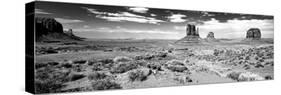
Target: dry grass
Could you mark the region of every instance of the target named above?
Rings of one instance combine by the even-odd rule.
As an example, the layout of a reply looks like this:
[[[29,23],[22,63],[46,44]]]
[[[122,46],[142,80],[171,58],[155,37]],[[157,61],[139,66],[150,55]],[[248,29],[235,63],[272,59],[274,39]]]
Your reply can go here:
[[[144,73],[146,72],[143,71],[141,70],[137,70],[129,73],[129,77],[130,81],[142,81],[146,80],[148,75]]]
[[[113,73],[124,73],[130,70],[132,70],[138,68],[138,65],[131,62],[125,62],[117,64],[113,67],[112,67],[110,72]]]
[[[92,84],[92,89],[97,90],[101,90],[116,89],[122,89],[121,85],[116,83],[109,80],[97,80],[98,81],[94,81]]]
[[[99,80],[104,79],[109,75],[107,75],[104,73],[96,72],[94,72],[88,75],[88,77],[89,80]]]

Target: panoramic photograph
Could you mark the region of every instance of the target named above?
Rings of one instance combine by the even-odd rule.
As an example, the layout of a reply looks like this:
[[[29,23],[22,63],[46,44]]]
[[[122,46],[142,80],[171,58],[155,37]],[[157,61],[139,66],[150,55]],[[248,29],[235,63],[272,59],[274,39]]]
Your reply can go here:
[[[181,86],[221,83],[233,83],[251,81],[274,80],[274,17],[270,15],[215,12],[191,10],[166,9],[135,6],[93,5],[89,4],[65,3],[37,1],[35,4],[34,14],[35,36],[34,68],[35,84],[35,93],[57,93],[70,92],[112,90],[125,89],[150,88],[156,87]]]

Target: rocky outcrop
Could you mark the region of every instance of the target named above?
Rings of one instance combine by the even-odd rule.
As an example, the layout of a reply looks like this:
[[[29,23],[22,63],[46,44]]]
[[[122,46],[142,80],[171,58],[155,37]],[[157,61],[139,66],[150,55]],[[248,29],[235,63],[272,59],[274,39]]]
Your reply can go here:
[[[207,39],[215,39],[214,34],[213,32],[209,32],[207,36]]]
[[[198,29],[195,25],[189,24],[187,24],[186,29],[186,36],[183,38],[177,41],[176,43],[198,43],[201,38],[200,39],[199,32],[199,27]]]
[[[52,33],[63,33],[63,28],[62,24],[58,22],[54,19],[52,18],[36,17],[35,19],[35,23],[36,27],[35,25],[36,29],[35,27],[36,33],[36,37],[41,37],[42,35],[46,35]]]
[[[215,42],[220,41],[216,39],[213,32],[209,32],[205,40],[208,42]]]
[[[259,28],[251,28],[247,31],[246,38],[247,39],[260,39],[261,37],[261,32]]]
[[[68,31],[64,31],[64,33],[70,36],[71,36],[75,35],[73,34],[73,30],[71,29],[66,30]]]
[[[70,40],[79,40],[83,39],[72,34],[72,29],[71,31],[71,35],[67,33],[64,33],[63,29],[63,25],[57,21],[53,18],[40,17],[36,17],[35,20],[35,27],[36,41],[53,41]]]
[[[199,38],[199,32],[198,34],[199,29],[198,28],[197,29],[195,25],[187,24],[186,31],[186,35],[189,36],[198,36]]]

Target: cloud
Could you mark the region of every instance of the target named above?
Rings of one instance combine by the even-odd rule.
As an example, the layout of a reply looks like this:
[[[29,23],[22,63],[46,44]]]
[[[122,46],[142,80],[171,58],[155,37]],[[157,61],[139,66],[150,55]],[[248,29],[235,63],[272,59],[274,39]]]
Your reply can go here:
[[[95,9],[84,7],[82,7],[80,8],[85,9],[89,12],[95,14],[107,14],[104,12],[100,12]]]
[[[213,32],[214,32],[217,37],[220,38],[245,38],[246,34],[246,31],[251,28],[257,28],[261,29],[262,37],[265,38],[273,38],[273,31],[274,25],[273,20],[264,19],[264,20],[257,19],[245,20],[232,19],[225,22],[220,22],[217,20],[213,18],[211,20],[207,21],[205,21],[203,25],[198,25],[200,33],[201,36],[201,34],[205,35],[201,37],[206,37],[207,33],[212,31]]]
[[[54,19],[61,23],[74,23],[85,22],[81,20],[72,19],[58,18],[56,18]]]
[[[128,21],[140,23],[158,24],[161,22],[165,22],[165,21],[150,17],[147,17],[131,13],[127,12],[109,13],[111,12],[102,12],[98,11],[95,9],[83,7],[82,8],[86,9],[91,13],[96,14],[97,19],[98,18],[103,19],[110,21],[118,21],[116,22]]]
[[[85,25],[83,25],[83,28],[89,28],[91,26]]]
[[[53,14],[48,12],[47,12],[41,9],[35,9],[35,14]]]
[[[186,15],[180,14],[172,14],[172,15],[167,18],[171,21],[169,22],[173,22],[175,23],[184,22],[188,20],[182,18],[187,16]]]
[[[83,32],[103,32],[118,33],[133,33],[140,34],[138,33],[149,34],[165,34],[169,35],[178,34],[178,32],[168,31],[158,30],[160,29],[145,30],[131,29],[123,28],[119,26],[115,27],[117,28],[111,28],[105,27],[95,28],[87,29],[83,28],[79,29],[75,29],[76,31]]]
[[[177,30],[181,30],[181,31],[185,30],[186,26],[174,26],[174,29]]]
[[[149,9],[148,8],[140,7],[132,7],[128,9],[132,11],[134,12],[141,13],[146,13]]]

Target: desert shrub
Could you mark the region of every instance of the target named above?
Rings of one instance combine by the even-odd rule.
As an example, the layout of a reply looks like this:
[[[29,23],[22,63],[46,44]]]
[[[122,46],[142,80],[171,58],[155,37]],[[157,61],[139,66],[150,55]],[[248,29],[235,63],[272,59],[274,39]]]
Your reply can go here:
[[[103,62],[101,63],[108,64],[113,63],[115,62],[111,59],[100,59],[102,60],[98,60],[98,62]],[[117,59],[116,58],[116,60],[117,60]]]
[[[215,49],[213,53],[214,56],[218,56],[220,52],[219,50]]]
[[[72,64],[68,63],[64,63],[60,65],[62,66],[60,67],[68,68],[72,68]]]
[[[180,83],[193,82],[193,81],[189,76],[185,76],[183,77],[177,77],[173,79],[180,82]]]
[[[91,84],[93,89],[96,90],[101,90],[116,89],[122,89],[121,85],[116,83],[109,80],[99,80],[92,82],[92,84]]]
[[[54,66],[58,65],[60,63],[56,62],[48,62],[49,65]]]
[[[251,81],[260,80],[264,80],[264,78],[256,74],[249,72],[243,72],[245,73],[241,73],[239,76],[238,81]]]
[[[195,71],[198,72],[209,72],[210,70],[210,68],[206,66],[200,66],[196,67]]]
[[[146,75],[144,71],[140,70],[135,70],[137,71],[130,72],[129,75],[129,80],[132,81],[142,81],[146,80],[148,75],[147,74]]]
[[[134,61],[134,63],[140,66],[147,66],[148,63],[145,61]]]
[[[245,68],[247,70],[251,68],[251,66],[247,64],[242,67]]]
[[[184,61],[185,64],[188,64],[190,62],[187,57]]]
[[[46,93],[52,93],[59,92],[61,88],[65,86],[62,82],[54,81],[35,81],[35,93],[39,94]]]
[[[47,67],[49,65],[45,63],[36,63],[35,65],[35,69],[38,69],[43,67]]]
[[[62,80],[66,78],[70,73],[70,71],[64,71],[56,70],[55,68],[51,67],[46,67],[46,68],[38,70],[35,72],[35,78],[39,80],[47,80],[51,79]]]
[[[145,60],[151,60],[151,59],[155,58],[155,56],[150,54],[147,54],[141,57]]]
[[[159,58],[157,59],[159,60],[168,56],[168,53],[164,52],[158,52],[154,53],[148,53],[144,55],[139,55],[134,57],[136,58],[133,59],[138,60],[150,60],[155,58]]]
[[[84,68],[80,65],[75,65],[77,66],[73,67],[73,70],[77,72],[80,72],[84,70]]]
[[[87,63],[87,60],[74,60],[73,63],[76,64],[83,64]]]
[[[95,61],[88,61],[88,65],[91,66],[97,62]]]
[[[158,71],[163,70],[161,68],[161,64],[157,63],[151,63],[147,64],[147,67],[155,70],[160,70]]]
[[[106,78],[108,76],[104,73],[96,72],[94,72],[88,75],[88,77],[89,80],[98,80]]]
[[[136,60],[140,60],[144,59],[144,57],[140,55],[138,55],[133,58]]]
[[[35,78],[40,80],[44,80],[52,78],[51,77],[50,73],[51,75],[51,72],[50,72],[45,69],[46,71],[41,70],[36,72],[35,74]]]
[[[103,70],[103,66],[102,66],[99,64],[94,64],[92,70],[95,71],[99,71]]]
[[[94,71],[101,71],[102,69],[97,66],[95,66],[91,69]]]
[[[255,68],[261,68],[265,67],[261,64],[259,63],[255,65]]]
[[[265,65],[268,65],[273,66],[274,64],[274,62],[272,61],[268,61],[270,62],[266,62]]]
[[[128,57],[124,56],[118,56],[116,57],[112,60],[116,63],[121,62],[125,62],[132,61],[132,59]]]
[[[168,53],[164,52],[158,52],[153,56],[158,57],[163,57],[161,58],[167,57]]]
[[[228,74],[227,73],[227,77],[234,80],[238,80],[241,73],[242,72],[232,72]]]
[[[178,60],[171,60],[166,63],[168,65],[179,65],[184,66],[184,63]]]
[[[35,92],[38,93],[49,93],[56,92],[60,91],[60,87],[61,89],[64,85],[63,84],[69,80],[68,77],[68,76],[70,72],[68,71],[64,72],[62,71],[58,71],[55,69],[51,67],[49,67],[39,70],[37,70],[35,74]]]
[[[245,60],[249,60],[250,58],[250,56],[246,56]]]
[[[110,69],[116,64],[112,63],[106,63],[98,62],[92,65],[93,66],[92,70],[94,71],[98,71]]]
[[[255,60],[259,60],[259,57],[255,57]]]
[[[272,76],[268,75],[263,78],[266,80],[272,80],[274,78]]]
[[[188,70],[188,68],[184,66],[170,65],[171,66],[167,66],[167,70],[168,69],[175,72],[183,72],[187,70]]]
[[[169,61],[165,64],[167,69],[172,70],[170,71],[183,72],[186,70],[188,70],[188,69],[184,64],[184,63],[178,60],[173,60]]]
[[[75,81],[81,79],[85,77],[85,75],[81,74],[72,74],[70,77],[70,78],[71,81]]]
[[[91,90],[87,87],[77,87],[79,88],[75,88],[64,90],[59,91],[62,93],[69,92],[80,92],[85,91],[89,91]]]
[[[138,67],[137,64],[134,64],[130,62],[126,62],[124,63],[120,63],[111,68],[111,71],[109,72],[114,73],[124,73],[130,70],[135,69]]]
[[[248,81],[259,80],[263,80],[264,78],[256,74],[249,72],[232,72],[228,74],[227,77],[233,79],[233,80],[242,81]]]

